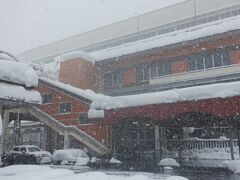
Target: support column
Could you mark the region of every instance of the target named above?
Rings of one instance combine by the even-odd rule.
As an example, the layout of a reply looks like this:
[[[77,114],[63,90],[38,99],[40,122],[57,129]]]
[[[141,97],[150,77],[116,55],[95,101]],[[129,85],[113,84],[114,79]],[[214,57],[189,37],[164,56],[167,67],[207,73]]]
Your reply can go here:
[[[47,150],[47,127],[44,123],[43,128],[44,126],[43,133],[43,137],[42,142],[43,140],[42,144],[42,147],[40,147],[44,150]]]
[[[70,137],[68,132],[66,130],[64,133],[64,149],[69,149],[70,147]]]
[[[6,148],[6,142],[7,134],[9,119],[9,113],[5,111],[4,113],[2,110],[2,132],[0,144],[0,154],[3,154],[5,152]]]
[[[160,139],[159,143],[160,149],[161,159],[166,157],[167,149],[167,145],[166,132],[166,128],[164,127],[160,127],[159,131],[160,129]]]

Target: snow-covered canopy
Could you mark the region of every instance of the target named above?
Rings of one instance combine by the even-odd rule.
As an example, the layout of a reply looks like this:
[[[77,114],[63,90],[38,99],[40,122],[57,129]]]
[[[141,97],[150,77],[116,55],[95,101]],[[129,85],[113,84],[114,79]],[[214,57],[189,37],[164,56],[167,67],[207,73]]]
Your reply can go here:
[[[26,64],[12,61],[0,60],[0,80],[18,84],[22,85],[26,87],[37,87],[38,83],[38,78],[36,73],[33,69],[33,68]]]
[[[212,22],[197,26],[165,34],[153,37],[139,41],[126,44],[119,46],[101,50],[90,53],[93,56],[97,57],[99,61],[112,58],[134,53],[139,52],[150,49],[162,47],[170,45],[184,42],[201,38],[206,37],[213,35],[227,32],[240,29],[240,16],[236,16],[236,17],[226,19]]]
[[[134,107],[139,106],[156,104],[173,103],[184,101],[200,100],[204,99],[217,98],[223,98],[235,96],[240,96],[240,81],[236,82],[224,83],[215,84],[200,86],[191,87],[179,89],[175,89],[166,91],[149,93],[134,95],[124,96],[112,97],[96,96],[90,108],[99,110],[104,109],[104,110],[111,109],[119,108]]]
[[[240,81],[227,83],[221,83],[208,85],[191,87],[179,89],[168,90],[168,91],[156,92],[134,95],[113,97],[95,93],[91,90],[84,90],[56,81],[51,80],[46,78],[39,78],[42,80],[72,93],[85,98],[91,101],[90,109],[88,113],[89,118],[104,118],[104,110],[120,108],[132,107],[148,105],[169,103],[173,103],[185,101],[189,101],[216,98],[223,98],[235,96],[240,96]]]
[[[1,83],[0,81],[0,99],[4,99],[17,101],[24,102],[33,103],[37,103],[37,104],[41,103],[41,96],[39,92],[35,90],[28,90],[26,89],[22,86],[15,85],[11,84],[8,84],[3,82]]]

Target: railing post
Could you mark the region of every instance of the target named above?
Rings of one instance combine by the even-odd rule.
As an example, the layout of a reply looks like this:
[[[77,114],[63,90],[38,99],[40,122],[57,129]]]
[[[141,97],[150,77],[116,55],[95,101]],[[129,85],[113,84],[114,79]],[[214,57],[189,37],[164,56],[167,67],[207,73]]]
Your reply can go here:
[[[65,130],[64,135],[64,149],[69,149],[70,147],[70,137],[68,132],[66,131],[68,130]]]

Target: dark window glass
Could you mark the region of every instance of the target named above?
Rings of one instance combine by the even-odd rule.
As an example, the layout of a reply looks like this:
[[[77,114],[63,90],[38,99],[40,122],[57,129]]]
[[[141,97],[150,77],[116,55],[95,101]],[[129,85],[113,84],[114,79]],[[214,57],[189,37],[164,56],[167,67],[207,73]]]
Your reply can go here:
[[[200,57],[196,57],[195,59],[196,63],[196,66],[197,70],[200,70],[204,69],[204,59],[201,55]]]
[[[221,53],[220,52],[216,52],[214,55],[214,67],[218,67],[222,66],[221,55]]]
[[[87,113],[80,113],[79,115],[79,119],[78,119],[80,124],[87,124],[91,123],[88,118],[88,117]]]
[[[158,76],[162,76],[170,74],[170,62],[169,61],[167,62],[163,62],[159,63],[157,68],[158,70]]]
[[[229,51],[223,51],[222,54],[222,60],[223,66],[230,65],[230,56]]]
[[[141,65],[143,66],[139,66],[138,69],[138,81],[145,81],[150,79],[150,66],[148,65]]]
[[[71,103],[62,103],[64,104],[60,104],[60,111],[58,112],[63,113],[70,113],[71,111]]]
[[[206,69],[211,68],[213,68],[213,56],[210,54],[206,54],[208,55],[205,55],[204,59],[205,57],[205,67]]]
[[[19,147],[14,147],[12,151],[19,151]]]
[[[22,153],[23,151],[26,152],[26,147],[21,147],[20,150]]]
[[[151,65],[151,76],[152,78],[157,77],[157,65],[158,64],[154,63],[152,64]]]
[[[188,62],[188,70],[191,71],[195,71],[196,69],[196,62],[194,57],[190,56]]]
[[[108,87],[113,85],[112,79],[112,75],[110,74],[105,74],[104,79],[104,85]]]
[[[52,94],[43,94],[42,97],[42,102],[43,104],[52,103]]]
[[[104,79],[104,83],[105,87],[109,87],[119,85],[122,83],[122,73],[119,71],[114,72],[105,74]]]

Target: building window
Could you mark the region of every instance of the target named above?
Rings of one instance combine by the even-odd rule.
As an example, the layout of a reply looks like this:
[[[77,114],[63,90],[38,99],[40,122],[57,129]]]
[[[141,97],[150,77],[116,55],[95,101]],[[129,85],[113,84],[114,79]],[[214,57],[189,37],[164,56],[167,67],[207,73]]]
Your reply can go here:
[[[137,70],[137,77],[139,82],[146,81],[148,81],[150,78],[150,66],[148,64],[144,64],[144,65],[139,66]]]
[[[52,94],[43,94],[42,97],[42,103],[45,104],[52,103]]]
[[[209,52],[193,55],[189,56],[188,59],[188,69],[189,71],[193,71],[205,69],[215,68],[229,65],[230,63],[230,54],[228,50],[217,50],[213,52]]]
[[[109,87],[118,86],[122,84],[122,75],[121,71],[117,71],[109,73],[108,73],[104,75],[104,83],[105,87]]]
[[[60,114],[70,113],[71,111],[71,103],[64,103],[60,104],[60,109],[59,110]]]
[[[90,124],[91,122],[88,118],[88,114],[84,112],[85,113],[79,113],[79,119],[78,117],[79,124]]]

